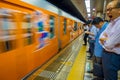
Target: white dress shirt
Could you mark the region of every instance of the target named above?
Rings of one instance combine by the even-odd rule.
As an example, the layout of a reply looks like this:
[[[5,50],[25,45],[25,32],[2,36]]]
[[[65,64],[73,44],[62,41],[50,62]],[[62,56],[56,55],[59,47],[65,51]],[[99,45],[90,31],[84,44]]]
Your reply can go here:
[[[98,31],[98,27],[97,29],[93,24],[91,28],[90,27],[90,32],[94,34],[95,35],[89,35],[89,39],[90,38],[93,40],[95,40],[95,37]]]
[[[117,18],[109,23],[108,27],[103,31],[100,37],[101,38],[106,38],[108,39],[104,41],[104,44],[102,44],[103,48],[107,51],[109,52],[113,52],[117,54],[120,54],[120,17]]]

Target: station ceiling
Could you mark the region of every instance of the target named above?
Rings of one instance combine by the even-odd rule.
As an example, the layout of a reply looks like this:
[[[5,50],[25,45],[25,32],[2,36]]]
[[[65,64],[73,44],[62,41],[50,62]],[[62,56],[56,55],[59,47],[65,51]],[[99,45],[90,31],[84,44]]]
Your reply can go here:
[[[85,22],[87,21],[85,19],[82,15],[74,5],[71,0],[46,0],[49,2],[53,4],[59,8],[74,16],[75,17],[76,17],[82,21]]]
[[[67,12],[76,17],[84,22],[87,20],[87,12],[85,4],[85,0],[46,0],[49,2],[53,4],[63,10]],[[105,8],[108,3],[109,2],[113,0],[91,0],[90,1],[90,7],[91,11],[90,14],[93,15],[92,11],[93,13],[93,8],[94,8],[97,10],[94,12],[99,13],[97,12],[103,13],[104,7],[104,2],[106,1]]]

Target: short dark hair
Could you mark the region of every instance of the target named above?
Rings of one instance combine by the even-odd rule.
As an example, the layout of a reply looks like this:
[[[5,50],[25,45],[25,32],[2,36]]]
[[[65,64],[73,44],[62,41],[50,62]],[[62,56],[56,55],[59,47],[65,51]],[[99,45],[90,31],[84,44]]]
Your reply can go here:
[[[104,22],[109,22],[109,20],[104,20]]]
[[[92,23],[92,20],[88,20],[86,23],[87,25]]]
[[[97,18],[94,18],[92,23],[95,24],[100,24],[98,23],[103,22],[103,19],[99,17],[95,17]]]

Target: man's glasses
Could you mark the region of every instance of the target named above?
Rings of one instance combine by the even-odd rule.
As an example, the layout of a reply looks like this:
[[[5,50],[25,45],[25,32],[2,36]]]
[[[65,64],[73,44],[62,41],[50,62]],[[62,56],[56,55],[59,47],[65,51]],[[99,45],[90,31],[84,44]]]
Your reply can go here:
[[[114,8],[110,8],[106,9],[106,13],[108,11],[112,11],[112,9],[117,9],[119,7],[112,7]]]

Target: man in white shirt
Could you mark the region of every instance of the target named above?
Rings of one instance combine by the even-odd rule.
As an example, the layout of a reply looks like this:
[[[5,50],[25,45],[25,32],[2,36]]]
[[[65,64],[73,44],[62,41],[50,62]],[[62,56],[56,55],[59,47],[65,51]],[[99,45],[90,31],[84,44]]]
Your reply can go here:
[[[94,49],[95,37],[98,31],[98,29],[94,26],[92,21],[88,24],[89,28],[89,31],[84,32],[87,34],[89,34],[88,38],[89,46],[89,51],[90,55],[89,59],[91,59],[93,57]]]
[[[82,45],[87,45],[87,39],[89,34],[86,34],[85,32],[84,36],[83,41],[84,39],[84,44]],[[84,24],[84,32],[89,31],[89,28],[87,24]]]
[[[115,0],[111,2],[107,5],[107,10],[106,12],[111,21],[110,22],[107,28],[103,32],[100,37],[100,42],[104,49],[104,51],[102,57],[103,69],[105,80],[118,80],[118,70],[120,70],[120,1],[116,0]]]

